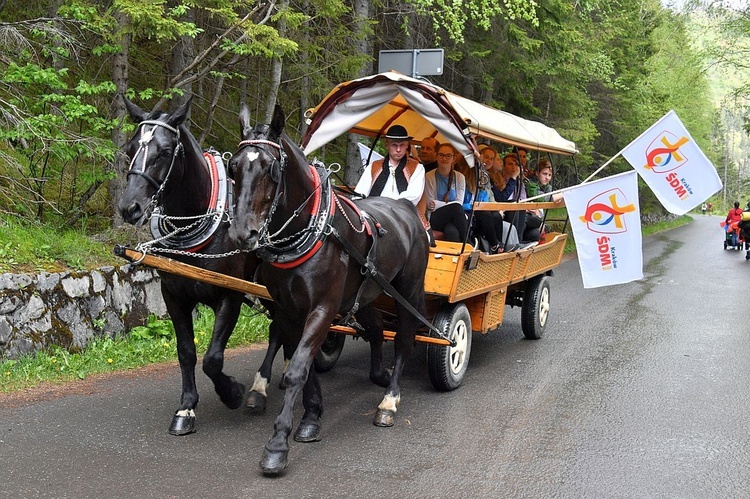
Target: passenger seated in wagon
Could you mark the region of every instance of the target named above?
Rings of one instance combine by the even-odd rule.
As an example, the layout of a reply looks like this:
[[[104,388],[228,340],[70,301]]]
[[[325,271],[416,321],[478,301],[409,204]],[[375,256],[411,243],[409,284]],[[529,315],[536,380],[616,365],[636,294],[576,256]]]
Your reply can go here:
[[[465,240],[468,227],[468,220],[464,212],[462,204],[465,194],[465,180],[464,175],[454,169],[454,163],[457,158],[457,152],[451,144],[443,144],[438,147],[437,154],[437,168],[427,172],[425,178],[425,189],[427,210],[431,227],[436,238],[454,242],[461,242]]]
[[[490,254],[500,253],[513,250],[518,247],[518,237],[514,227],[504,221],[500,211],[474,211],[473,233],[473,237],[482,238],[487,241]],[[495,150],[486,146],[482,151],[481,161],[473,168],[469,167],[465,160],[461,159],[457,164],[456,170],[464,174],[466,186],[463,204],[465,212],[471,211],[474,200],[478,202],[495,202],[488,168],[494,162]]]
[[[543,158],[539,160],[535,173],[534,171],[525,182],[526,193],[528,198],[533,198],[539,195],[546,194],[546,195],[534,201],[542,202],[559,201],[563,198],[560,193],[552,194],[553,189],[551,183],[553,172],[552,166],[549,159]],[[528,210],[526,216],[526,227],[523,239],[525,241],[539,241],[543,230],[542,224],[544,217],[544,210],[539,209],[537,210]]]
[[[424,195],[425,173],[423,165],[416,159],[409,155],[412,137],[402,125],[392,125],[385,134],[386,157],[375,161],[366,167],[355,188],[355,193],[365,197],[376,196],[382,196],[394,199],[406,199],[415,205],[432,245],[434,244],[429,222],[426,217],[426,199]]]

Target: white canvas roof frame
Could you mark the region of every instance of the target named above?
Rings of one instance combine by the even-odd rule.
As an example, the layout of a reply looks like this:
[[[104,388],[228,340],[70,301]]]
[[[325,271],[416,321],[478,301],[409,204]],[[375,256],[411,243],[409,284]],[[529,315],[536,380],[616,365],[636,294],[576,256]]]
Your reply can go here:
[[[308,111],[307,115],[310,126],[303,140],[303,147],[306,155],[313,152],[346,132],[375,137],[383,135],[390,126],[401,123],[417,141],[437,133],[436,138],[441,142],[450,141],[471,165],[473,161],[474,143],[470,136],[475,135],[508,144],[541,151],[570,155],[577,153],[574,143],[560,136],[557,131],[541,123],[524,119],[453,94],[427,82],[411,78],[395,72],[386,72],[341,84],[329,93],[318,106]]]

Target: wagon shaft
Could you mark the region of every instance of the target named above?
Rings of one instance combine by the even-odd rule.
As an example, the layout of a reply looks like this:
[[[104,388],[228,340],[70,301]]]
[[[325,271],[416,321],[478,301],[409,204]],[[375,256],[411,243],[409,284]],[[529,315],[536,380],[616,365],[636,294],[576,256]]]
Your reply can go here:
[[[273,300],[265,287],[252,282],[204,269],[167,258],[150,255],[119,245],[114,248],[115,254],[128,260],[169,273],[189,278],[252,295],[265,299]]]

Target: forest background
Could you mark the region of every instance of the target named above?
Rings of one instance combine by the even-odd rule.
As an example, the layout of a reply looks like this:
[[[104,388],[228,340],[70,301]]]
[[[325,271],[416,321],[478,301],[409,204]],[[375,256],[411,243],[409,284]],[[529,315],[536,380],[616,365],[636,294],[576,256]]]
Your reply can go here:
[[[304,112],[319,102],[336,84],[377,72],[379,50],[437,48],[445,49],[444,73],[429,80],[466,97],[554,127],[581,150],[574,162],[562,159],[556,164],[556,186],[579,183],[672,108],[719,171],[725,188],[712,199],[718,212],[735,200],[750,201],[750,109],[750,7],[741,1],[595,0],[270,0],[262,3],[254,0],[0,0],[0,229],[0,268],[0,272],[23,269],[22,244],[10,235],[33,230],[76,231],[106,244],[119,238],[122,222],[114,208],[124,186],[128,161],[120,149],[135,129],[118,94],[125,94],[144,109],[171,109],[192,98],[189,126],[203,147],[233,152],[239,139],[238,111],[241,102],[247,102],[256,121],[267,122],[277,100],[287,113],[287,131],[298,143],[305,129]],[[355,165],[353,139],[342,138],[318,153],[324,161]],[[647,188],[641,192],[641,209],[649,218],[665,215]],[[63,258],[45,244],[32,244],[35,255],[53,263]],[[602,175],[617,173],[630,167],[618,159]],[[347,183],[354,183],[359,175],[355,166],[344,173]]]

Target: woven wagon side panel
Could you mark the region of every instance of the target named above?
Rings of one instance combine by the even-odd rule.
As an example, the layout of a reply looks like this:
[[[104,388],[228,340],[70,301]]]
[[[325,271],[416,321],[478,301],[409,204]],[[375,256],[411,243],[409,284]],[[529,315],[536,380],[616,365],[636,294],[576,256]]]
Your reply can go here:
[[[480,289],[485,289],[489,287],[495,287],[501,284],[508,282],[513,261],[513,259],[502,259],[504,260],[488,261],[483,260],[477,268],[470,271],[462,271],[456,290],[456,295],[461,295],[465,293]]]
[[[545,248],[541,251],[537,251],[529,263],[529,273],[533,273],[549,269],[557,265],[559,261],[559,247],[555,247]]]
[[[489,330],[493,329],[502,323],[505,307],[505,297],[504,292],[496,292],[494,293],[489,293],[487,297],[487,305],[485,309],[486,319],[486,326]]]

